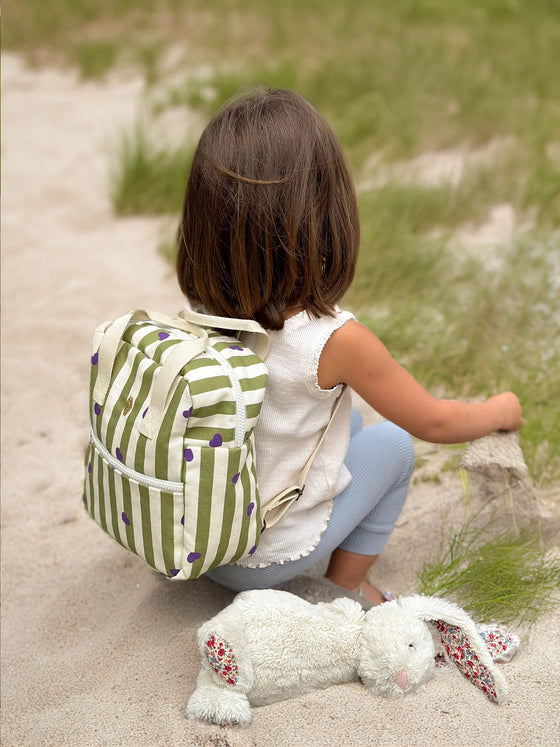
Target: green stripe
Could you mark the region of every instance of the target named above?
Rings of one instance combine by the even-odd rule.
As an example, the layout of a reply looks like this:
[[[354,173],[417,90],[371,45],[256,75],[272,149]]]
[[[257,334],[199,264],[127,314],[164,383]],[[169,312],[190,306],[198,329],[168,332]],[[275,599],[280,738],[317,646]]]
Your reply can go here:
[[[168,575],[172,569],[175,568],[174,545],[174,502],[172,493],[162,492],[160,496],[161,516],[161,538],[165,569]]]
[[[185,376],[188,371],[197,370],[206,367],[211,367],[220,370],[219,364],[217,362],[214,358],[206,357],[198,357],[198,356],[186,364],[181,373]]]
[[[105,516],[105,499],[103,482],[105,465],[100,455],[97,453],[97,470],[98,480],[97,501],[99,509],[99,514],[100,518],[99,521],[100,525],[105,532],[108,532],[108,529]]]
[[[185,340],[179,339],[167,339],[163,341],[159,341],[158,345],[154,349],[151,356],[158,364],[162,364],[162,359],[164,354],[167,350],[184,341]]]
[[[126,330],[123,336],[123,340],[132,344],[132,338],[142,330],[145,330],[145,334],[136,341],[133,346],[138,348],[146,356],[148,347],[154,346],[149,357],[159,364],[163,355],[166,350],[183,341],[183,339],[178,339],[173,337],[160,341],[157,335],[161,332],[168,332],[168,334],[173,335],[174,330],[155,327],[147,322],[131,324]]]
[[[123,509],[130,523],[129,525],[125,525],[126,529],[127,543],[129,548],[133,553],[137,554],[134,536],[134,532],[133,523],[134,519],[132,509],[131,493],[129,480],[122,476],[120,476],[121,482],[121,490],[123,497]],[[119,521],[122,521],[122,517],[119,517]]]
[[[145,324],[147,323],[137,322],[128,325],[123,334],[122,340],[145,352],[145,341],[149,333],[145,334],[133,343],[132,342],[133,337],[142,331],[147,329],[148,325]]]
[[[147,399],[154,373],[158,368],[157,364],[151,363],[146,369],[142,376],[142,382],[139,390],[135,398],[131,411],[126,415],[127,421],[122,433],[120,441],[120,449],[123,454],[127,453],[129,444],[130,438],[138,416],[141,410],[144,411],[147,406]],[[135,468],[138,470],[135,458]]]
[[[94,365],[92,363],[90,373],[90,377],[89,396],[91,409],[93,409],[93,393],[98,374],[99,368],[98,364]]]
[[[135,380],[140,363],[144,360],[144,356],[140,355],[137,350],[133,349],[134,354],[132,364],[126,380],[122,388],[118,394],[118,398],[114,405],[106,428],[105,445],[108,451],[113,453],[113,441],[116,428]],[[129,360],[128,356],[131,349],[130,345],[126,344],[121,347],[115,363],[115,369],[118,365],[120,371]],[[116,371],[114,370],[111,379],[111,389],[115,394]],[[125,452],[120,446],[120,444],[115,444],[120,447],[124,457]]]
[[[196,426],[189,428],[187,436],[189,441],[199,441],[204,443],[199,445],[207,444],[207,446],[217,433],[222,436],[222,442],[226,443],[234,440],[235,436],[235,429],[233,428],[207,427],[201,426]]]
[[[134,470],[142,474],[144,470],[145,460],[145,454],[148,441],[147,437],[143,435],[139,435],[135,451],[134,460]]]
[[[172,432],[175,418],[179,405],[185,393],[186,383],[181,379],[168,406],[159,430],[155,445],[155,478],[168,480],[168,467],[169,449],[171,445],[170,437]],[[182,441],[177,440],[177,448],[182,448]]]
[[[262,401],[254,404],[246,404],[246,415],[247,419],[258,418],[262,407]]]
[[[196,408],[191,417],[195,417],[200,419],[217,415],[236,415],[236,405],[234,401],[228,400],[223,400],[214,404]]]
[[[222,524],[220,540],[217,550],[215,559],[213,563],[214,567],[219,566],[223,559],[228,547],[231,535],[231,529],[235,511],[236,499],[236,485],[232,482],[232,478],[240,471],[241,449],[237,448],[228,450],[228,455],[227,478],[222,518]]]
[[[233,368],[242,367],[246,368],[250,371],[253,366],[262,366],[263,362],[260,358],[253,354],[249,354],[247,355],[236,355],[228,357],[228,361]]]
[[[92,512],[93,498],[93,459],[92,444],[90,440],[90,443],[86,453],[84,486],[84,497],[85,507],[89,514],[93,516]]]
[[[139,485],[139,496],[140,504],[144,553],[146,561],[152,568],[156,569],[153,547],[153,543],[151,521],[150,500],[149,489],[143,485]]]
[[[267,381],[267,376],[268,375],[264,374],[253,378],[243,379],[240,380],[240,384],[243,391],[254,391],[260,389],[265,389]]]
[[[210,520],[212,504],[213,488],[213,481],[215,458],[214,450],[210,448],[206,449],[200,449],[200,476],[198,494],[198,513],[195,546],[196,551],[201,553],[201,557],[192,564],[191,574],[192,578],[198,576],[205,560],[205,556],[203,551],[207,548],[210,528]]]
[[[114,472],[110,467],[106,466],[109,488],[109,505],[111,512],[111,517],[113,533],[114,538],[122,545],[125,546],[120,537],[118,522],[122,520],[118,513],[116,501],[116,495],[115,476]]]
[[[251,493],[250,478],[248,466],[246,461],[243,467],[240,478],[243,488],[243,495],[244,499],[243,504],[243,521],[240,533],[237,549],[232,560],[234,561],[239,559],[246,552],[251,548],[247,548],[250,520],[247,516],[247,509],[249,505],[253,500]],[[256,510],[256,505],[253,509]]]
[[[200,380],[189,382],[189,388],[192,396],[193,395],[203,394],[220,389],[230,388],[231,384],[229,378],[223,375],[218,375],[220,376],[207,377]]]
[[[170,340],[159,341],[158,334],[163,331],[167,331],[151,323],[145,321],[143,322],[134,322],[127,327],[123,335],[123,340],[133,345],[144,352],[147,347],[159,342],[166,342]],[[132,344],[133,337],[138,338]]]

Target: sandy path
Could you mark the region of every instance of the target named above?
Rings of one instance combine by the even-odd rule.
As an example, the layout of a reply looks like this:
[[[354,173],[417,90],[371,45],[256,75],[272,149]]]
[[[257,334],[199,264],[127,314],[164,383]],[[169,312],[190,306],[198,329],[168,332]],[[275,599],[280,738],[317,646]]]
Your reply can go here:
[[[397,703],[372,697],[357,683],[258,710],[249,730],[190,724],[181,714],[199,668],[193,645],[197,626],[227,603],[233,595],[204,579],[180,586],[166,583],[101,533],[81,506],[82,456],[87,437],[87,384],[90,338],[95,325],[138,305],[173,313],[181,303],[172,273],[155,253],[161,223],[146,219],[114,220],[107,198],[107,166],[114,137],[134,116],[142,84],[135,80],[80,84],[68,73],[28,70],[15,56],[2,56],[2,436],[3,458],[2,495],[2,692],[3,698],[2,745],[10,746],[107,745],[285,745],[462,744],[559,745],[557,662],[560,658],[559,615],[550,616],[535,627],[519,654],[504,670],[511,687],[511,704],[498,709],[452,673],[434,678],[421,693]],[[459,497],[458,481],[449,474],[440,486],[419,483],[413,489],[403,519],[375,573],[402,593],[412,588],[417,567],[439,545],[438,518]]]

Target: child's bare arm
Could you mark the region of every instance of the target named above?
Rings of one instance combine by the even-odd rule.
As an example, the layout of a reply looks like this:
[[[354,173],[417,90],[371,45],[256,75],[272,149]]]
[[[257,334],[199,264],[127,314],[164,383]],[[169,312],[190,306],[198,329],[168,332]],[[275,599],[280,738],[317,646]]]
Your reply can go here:
[[[331,336],[322,353],[319,366],[319,383],[322,388],[329,388],[341,382],[346,383],[370,404],[380,414],[403,428],[413,435],[426,441],[437,443],[460,443],[472,440],[496,430],[515,430],[523,424],[521,409],[517,396],[510,392],[501,393],[479,404],[468,403],[456,400],[438,400],[416,381],[413,376],[397,363],[374,333],[351,319]]]

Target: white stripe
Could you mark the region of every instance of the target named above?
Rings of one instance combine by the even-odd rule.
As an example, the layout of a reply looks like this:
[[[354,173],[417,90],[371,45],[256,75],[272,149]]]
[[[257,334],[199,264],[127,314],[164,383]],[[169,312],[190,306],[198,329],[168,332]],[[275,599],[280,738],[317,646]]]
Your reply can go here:
[[[200,478],[200,457],[199,450],[195,446],[192,450],[194,459],[186,465],[185,495],[184,502],[184,510],[185,520],[183,530],[183,550],[180,567],[184,569],[188,578],[190,565],[187,561],[188,553],[196,551],[195,545],[196,537],[196,528],[198,520],[198,497]]]
[[[102,490],[104,501],[103,513],[108,532],[115,538],[112,519],[110,494],[109,483],[109,473],[110,469],[105,462],[102,461],[102,471],[103,485]],[[101,512],[101,506],[100,508],[100,514]]]
[[[141,505],[140,488],[138,484],[131,480],[127,483],[129,483],[132,510],[132,516],[128,516],[132,523],[136,552],[140,558],[146,560],[145,550],[143,540],[143,533]]]
[[[174,569],[182,569],[183,541],[183,536],[184,538],[182,519],[185,514],[183,494],[173,494],[173,510],[174,532]]]
[[[200,357],[208,358],[211,362],[211,364],[199,367],[194,367],[188,370],[188,380],[194,382],[201,381],[210,378],[215,378],[227,376],[221,366],[208,355],[202,354]],[[218,386],[217,389],[221,389],[228,390],[230,386],[226,385],[227,386]]]
[[[117,526],[120,538],[125,547],[129,548],[126,531],[126,525],[122,518],[122,515],[124,511],[124,503],[121,476],[115,472],[114,476],[116,503]],[[127,517],[130,521],[130,517]]]

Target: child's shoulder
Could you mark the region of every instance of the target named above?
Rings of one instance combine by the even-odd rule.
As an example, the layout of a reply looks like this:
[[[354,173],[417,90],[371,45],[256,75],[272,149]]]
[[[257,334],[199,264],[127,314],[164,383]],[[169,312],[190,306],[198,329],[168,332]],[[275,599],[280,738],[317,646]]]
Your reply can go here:
[[[335,326],[322,350],[318,372],[319,383],[322,388],[331,388],[340,383],[348,383],[344,374],[356,365],[361,365],[360,361],[366,351],[373,351],[375,344],[380,342],[373,332],[357,321],[351,313],[339,320],[339,324]]]

